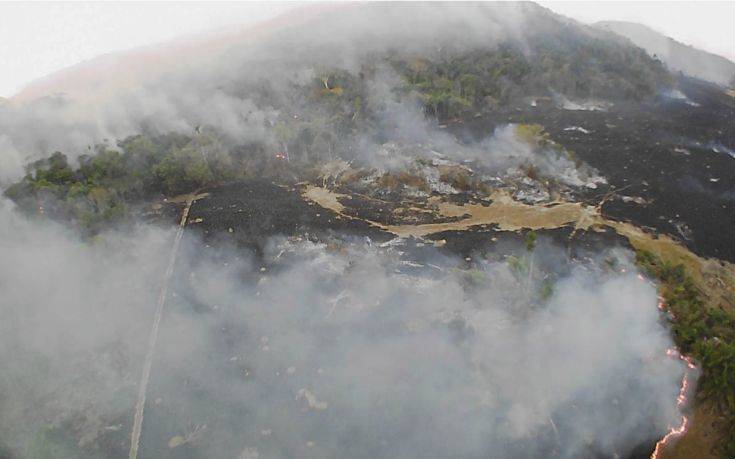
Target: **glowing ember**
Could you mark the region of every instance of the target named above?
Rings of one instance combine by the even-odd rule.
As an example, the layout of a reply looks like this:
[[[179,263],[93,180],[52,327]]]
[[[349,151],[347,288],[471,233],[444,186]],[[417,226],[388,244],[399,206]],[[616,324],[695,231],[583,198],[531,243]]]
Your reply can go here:
[[[688,427],[688,418],[685,416],[683,416],[681,425],[677,428],[672,428],[667,435],[662,438],[656,445],[655,449],[651,456],[652,459],[658,458],[664,446],[673,438],[680,436],[685,433]]]
[[[668,349],[666,352],[668,357],[677,358],[683,361],[687,364],[687,370],[682,379],[681,387],[677,399],[677,405],[682,409],[687,402],[687,395],[690,385],[690,378],[692,374],[692,370],[696,369],[692,359],[682,355],[677,349]],[[665,446],[672,440],[682,435],[687,431],[689,422],[688,418],[682,414],[681,422],[678,427],[670,427],[668,433],[658,441],[652,454],[650,459],[656,459],[660,457]]]
[[[688,388],[689,384],[688,380],[685,378],[683,381],[681,389],[679,394],[677,398],[677,402],[678,406],[682,406],[686,401],[686,392]]]

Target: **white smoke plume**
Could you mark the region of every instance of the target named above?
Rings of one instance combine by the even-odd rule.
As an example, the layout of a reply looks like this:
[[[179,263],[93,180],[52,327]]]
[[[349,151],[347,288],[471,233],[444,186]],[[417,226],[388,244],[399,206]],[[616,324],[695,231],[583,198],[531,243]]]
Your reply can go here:
[[[602,263],[572,264],[555,274],[557,281],[545,300],[534,295],[545,282],[537,275],[519,274],[517,264],[479,256],[472,271],[455,268],[464,262],[434,252],[427,268],[410,273],[398,253],[353,241],[337,251],[322,243],[275,239],[261,261],[225,244],[214,248],[190,236],[179,255],[159,341],[144,424],[142,457],[158,457],[173,453],[205,457],[236,457],[243,451],[270,457],[546,457],[551,450],[560,457],[629,454],[631,449],[655,438],[677,419],[676,397],[683,363],[665,357],[672,341],[658,313],[655,287],[637,278],[623,253],[612,253],[628,271],[605,270]],[[0,431],[6,447],[21,452],[40,442],[38,432],[50,424],[69,433],[79,447],[88,447],[108,435],[119,434],[122,451],[131,423],[135,388],[171,233],[142,224],[129,235],[105,234],[91,247],[61,228],[27,220],[5,206],[0,221],[4,256],[0,260],[2,330]],[[536,266],[552,266],[567,258],[563,251],[543,242],[537,249]],[[531,256],[518,248],[520,260]]]
[[[30,88],[0,106],[0,133],[5,139],[0,151],[14,162],[26,163],[59,150],[73,159],[88,152],[88,147],[105,141],[113,148],[116,140],[141,132],[190,134],[203,125],[215,126],[232,144],[273,141],[272,125],[283,110],[297,112],[307,104],[293,88],[311,81],[323,69],[333,69],[358,75],[362,65],[377,56],[419,56],[433,58],[477,48],[492,48],[502,41],[511,41],[524,48],[527,34],[543,32],[567,21],[532,3],[467,4],[366,4],[308,8],[255,30],[209,39],[202,42],[126,53],[85,64],[77,71],[79,83],[75,83],[75,69],[68,70],[55,80],[51,78]],[[388,105],[384,112],[390,125],[398,115],[390,112],[391,92],[402,83],[394,78],[375,82],[372,103],[377,106]],[[597,33],[590,29],[578,29],[585,33]]]
[[[653,440],[677,419],[676,397],[683,363],[664,357],[672,342],[656,308],[656,289],[633,275],[603,269],[604,263],[571,264],[563,250],[545,242],[535,250],[537,270],[528,272],[530,254],[518,247],[513,259],[479,258],[469,271],[462,260],[430,250],[426,265],[415,273],[398,253],[357,240],[331,244],[275,239],[262,260],[227,244],[208,245],[194,236],[185,238],[172,280],[148,394],[140,457],[532,457],[630,454],[632,448]],[[283,23],[259,36],[237,37],[165,67],[112,75],[93,88],[0,105],[0,182],[16,179],[27,162],[59,149],[74,159],[98,141],[110,143],[137,132],[192,132],[202,125],[215,126],[229,143],[273,142],[273,125],[286,109],[297,112],[307,104],[293,88],[313,80],[323,66],[353,73],[374,54],[391,52],[432,56],[510,39],[523,43],[527,10],[539,8],[529,4],[369,5],[322,8],[320,17]],[[20,215],[3,198],[0,213],[0,446],[21,457],[52,446],[61,457],[125,455],[144,350],[173,232],[148,224],[100,234],[90,241],[50,222]],[[572,175],[569,160],[536,157],[505,127],[479,145],[464,146],[428,122],[410,97],[398,101],[393,90],[400,83],[389,70],[378,68],[365,103],[375,108],[380,129],[397,131],[406,143],[421,142],[453,159],[472,159],[501,170],[529,162],[575,186],[589,178]],[[354,147],[359,157],[369,162],[380,145],[368,135]],[[557,281],[543,298],[536,293],[546,288],[542,264]],[[612,254],[633,273],[625,254]]]

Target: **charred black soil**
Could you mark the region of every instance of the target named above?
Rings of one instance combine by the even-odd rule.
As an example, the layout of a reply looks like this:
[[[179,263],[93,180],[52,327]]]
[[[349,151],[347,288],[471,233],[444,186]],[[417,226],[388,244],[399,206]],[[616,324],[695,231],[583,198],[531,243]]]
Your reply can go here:
[[[609,180],[609,187],[581,190],[577,198],[593,206],[603,201],[602,216],[611,220],[626,221],[651,232],[669,235],[700,256],[735,261],[735,215],[730,208],[735,204],[735,160],[726,149],[735,147],[735,103],[709,85],[689,80],[680,81],[692,103],[672,99],[644,105],[617,105],[607,111],[572,111],[547,106],[519,107],[451,124],[448,129],[468,141],[490,135],[495,127],[508,123],[537,123],[543,125],[552,138],[601,172]],[[347,186],[338,187],[343,213],[322,207],[302,196],[305,184],[280,184],[261,179],[226,184],[206,190],[210,194],[193,203],[186,230],[204,245],[234,248],[222,263],[232,263],[243,257],[254,257],[257,263],[241,276],[250,286],[288,266],[288,260],[268,257],[268,244],[276,237],[293,237],[323,243],[332,251],[357,242],[375,245],[397,257],[395,272],[430,277],[443,271],[459,269],[466,273],[467,283],[485,281],[474,274],[482,263],[526,256],[524,247],[530,231],[502,231],[495,225],[477,225],[461,231],[440,231],[421,238],[399,238],[375,225],[422,224],[463,218],[433,214],[427,197],[408,203],[398,195],[366,196]],[[245,405],[202,398],[196,407],[149,406],[149,429],[144,435],[147,455],[164,457],[176,453],[177,457],[195,457],[198,451],[188,443],[172,448],[165,440],[196,434],[197,429],[208,428],[213,431],[247,415]],[[539,243],[563,248],[534,258],[536,269],[561,277],[577,266],[606,266],[599,256],[616,247],[631,248],[630,241],[610,228],[576,229],[571,225],[536,231]],[[245,361],[233,364],[229,352],[249,331],[231,328],[223,321],[219,356],[211,356],[212,367],[228,367],[245,379],[254,371]],[[181,279],[172,307],[187,307],[202,315],[212,311],[198,304],[196,288],[187,284],[188,267],[178,266],[174,275]],[[196,393],[204,393],[196,379],[181,375],[180,388],[185,399],[197,399]],[[194,417],[193,412],[207,412],[208,426],[188,425],[182,420]],[[648,444],[637,447],[629,457],[649,457],[655,438]],[[461,203],[480,201],[463,193],[449,200]],[[303,422],[317,429],[320,419],[303,417]],[[152,399],[167,397],[158,394],[154,383]]]
[[[692,102],[664,99],[656,103],[616,105],[607,111],[567,110],[549,106],[527,106],[495,112],[486,116],[452,124],[450,129],[464,139],[477,139],[491,134],[496,126],[510,122],[531,122],[543,125],[555,140],[601,172],[620,196],[641,197],[646,203],[626,202],[619,197],[607,200],[603,207],[603,214],[612,219],[628,221],[640,227],[649,227],[678,239],[694,252],[702,256],[735,261],[735,193],[735,158],[726,152],[735,149],[735,99],[724,94],[722,90],[700,81],[681,79],[680,85]],[[603,198],[605,192],[591,192],[585,197],[592,203]],[[572,129],[579,126],[590,133]]]
[[[358,236],[367,236],[376,241],[386,241],[393,236],[358,219],[344,218],[305,200],[300,196],[298,186],[280,186],[265,180],[232,183],[208,190],[210,195],[193,203],[188,222],[188,230],[200,235],[206,243],[227,243],[251,250],[261,256],[265,244],[274,236],[311,235],[324,237],[335,233]]]

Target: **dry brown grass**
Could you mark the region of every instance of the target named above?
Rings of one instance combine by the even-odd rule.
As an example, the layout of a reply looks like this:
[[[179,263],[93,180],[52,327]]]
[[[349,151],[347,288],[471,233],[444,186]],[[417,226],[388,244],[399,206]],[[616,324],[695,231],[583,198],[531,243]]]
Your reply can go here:
[[[468,172],[462,168],[454,167],[445,167],[439,167],[441,181],[447,183],[457,190],[465,191],[475,190],[475,185],[474,181]]]
[[[707,404],[701,404],[696,406],[691,416],[692,422],[687,433],[670,446],[664,449],[662,456],[665,459],[691,459],[689,458],[713,459],[719,457],[715,450],[723,439],[720,432],[718,418]]]
[[[638,250],[644,250],[652,253],[673,266],[683,265],[691,276],[698,288],[707,300],[707,307],[732,309],[735,302],[735,265],[718,260],[701,258],[673,239],[664,235],[652,235],[628,223],[605,220],[605,224],[627,238],[633,247]]]
[[[394,191],[398,190],[403,186],[413,187],[425,192],[429,192],[429,188],[428,184],[424,178],[418,175],[403,171],[396,174],[388,172],[384,174],[379,178],[378,183],[381,187]]]

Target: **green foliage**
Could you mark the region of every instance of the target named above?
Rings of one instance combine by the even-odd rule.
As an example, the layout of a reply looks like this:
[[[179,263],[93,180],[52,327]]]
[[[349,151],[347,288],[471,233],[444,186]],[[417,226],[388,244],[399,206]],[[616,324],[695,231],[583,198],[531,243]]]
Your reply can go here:
[[[532,230],[527,233],[524,240],[525,246],[527,251],[531,252],[535,248],[537,241],[537,234],[536,232]]]
[[[73,172],[68,163],[66,155],[60,152],[54,152],[49,158],[37,161],[32,165],[35,172],[35,181],[43,186],[50,185],[61,185],[69,183],[73,180]]]
[[[463,62],[451,60],[440,62],[434,62],[418,59],[412,59],[408,61],[395,61],[394,65],[404,76],[407,81],[403,91],[417,94],[424,106],[426,112],[438,118],[443,119],[459,116],[475,106],[482,95],[482,81],[479,75],[472,73],[463,73],[462,70],[468,65],[463,65]]]
[[[200,188],[209,184],[214,180],[214,176],[206,158],[195,149],[188,146],[180,149],[173,149],[157,164],[153,167],[153,171],[160,180],[163,188],[168,191],[174,193],[182,193],[188,190]]]
[[[528,46],[532,53],[515,44],[505,43],[493,48],[487,48],[430,59],[419,57],[392,60],[392,65],[405,79],[404,92],[416,93],[424,105],[426,113],[441,119],[455,118],[469,111],[480,111],[493,108],[497,104],[505,104],[530,94],[548,94],[550,90],[570,97],[639,99],[654,95],[659,86],[671,84],[670,75],[659,61],[652,59],[639,49],[569,31],[539,33],[529,39]]]
[[[554,292],[554,282],[550,279],[546,279],[542,281],[539,292],[539,297],[542,301],[546,301],[551,298]]]
[[[544,127],[539,124],[534,124],[520,123],[515,126],[515,133],[518,138],[531,145],[539,145],[543,142],[549,140],[549,135],[544,131]]]
[[[647,273],[661,282],[661,288],[667,310],[671,313],[673,334],[677,345],[681,351],[694,357],[701,366],[703,373],[698,386],[699,393],[717,405],[727,420],[727,428],[730,434],[735,434],[735,346],[735,318],[730,311],[707,306],[702,294],[691,277],[682,265],[672,265],[648,251],[637,251],[636,256],[637,262]],[[728,451],[735,452],[735,445],[730,442]]]
[[[507,262],[512,271],[518,274],[526,274],[528,271],[528,262],[524,259],[511,255],[507,257]]]
[[[488,279],[486,274],[484,271],[476,269],[470,269],[465,271],[470,282],[474,285],[482,285],[487,283]]]
[[[350,158],[361,141],[366,138],[384,142],[390,133],[380,115],[391,108],[389,103],[407,98],[422,103],[425,113],[440,120],[470,115],[503,104],[509,104],[529,95],[540,95],[558,91],[570,96],[619,97],[640,98],[653,93],[668,75],[660,63],[647,57],[642,50],[566,30],[558,33],[535,32],[523,48],[510,43],[461,51],[440,49],[429,56],[371,55],[360,62],[359,71],[322,67],[314,69],[314,78],[302,84],[295,84],[285,89],[265,81],[258,84],[249,95],[258,106],[273,107],[279,114],[276,120],[263,120],[273,139],[225,149],[211,127],[197,127],[193,135],[136,135],[119,142],[116,148],[97,146],[89,154],[80,156],[78,167],[70,165],[63,153],[57,152],[48,158],[29,165],[25,178],[7,189],[5,194],[27,211],[73,222],[93,233],[106,223],[124,220],[131,205],[156,195],[184,193],[249,174],[292,173],[299,166],[308,166],[339,156]],[[374,78],[388,63],[404,81],[382,97],[374,97]],[[530,139],[551,152],[557,148],[540,129],[530,125],[525,128]],[[274,155],[278,151],[288,152],[289,164]],[[467,177],[455,176],[457,186],[467,182]],[[529,167],[528,174],[532,176],[538,172]]]
[[[119,143],[119,149],[112,149],[103,145],[96,147],[91,155],[80,155],[78,168],[71,168],[65,154],[57,152],[48,158],[30,164],[23,179],[7,188],[5,195],[14,201],[28,213],[34,213],[73,223],[86,233],[93,234],[106,225],[122,222],[128,218],[130,205],[158,194],[175,194],[193,191],[220,181],[229,180],[243,173],[245,168],[242,164],[235,166],[231,155],[212,132],[201,132],[195,137],[171,135],[157,137],[142,135],[130,137]]]

